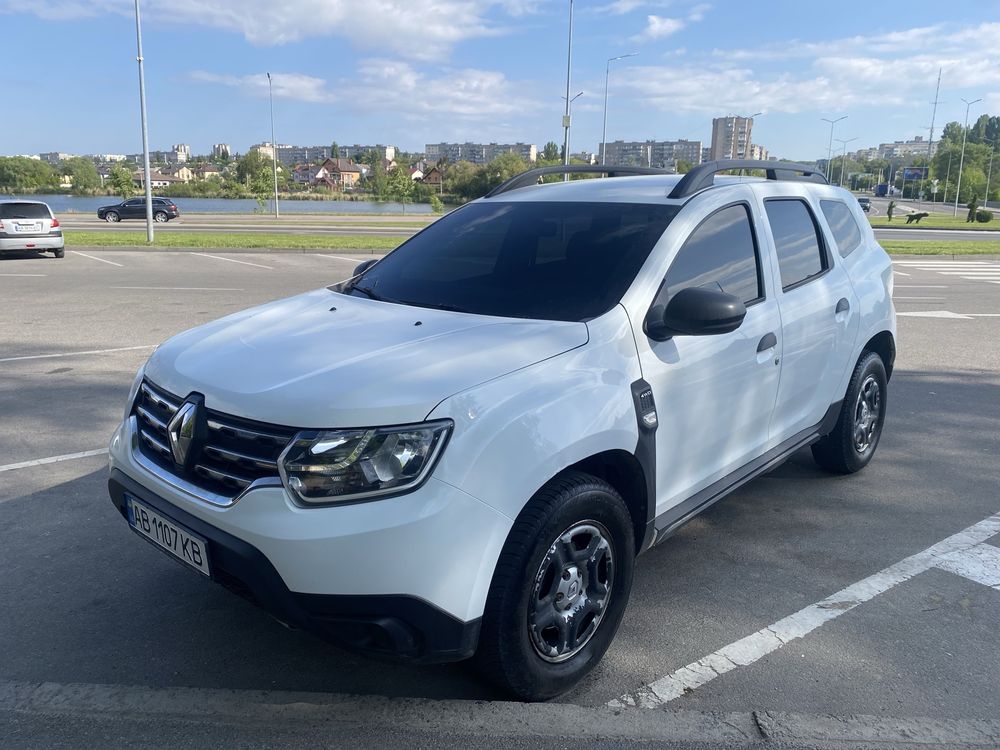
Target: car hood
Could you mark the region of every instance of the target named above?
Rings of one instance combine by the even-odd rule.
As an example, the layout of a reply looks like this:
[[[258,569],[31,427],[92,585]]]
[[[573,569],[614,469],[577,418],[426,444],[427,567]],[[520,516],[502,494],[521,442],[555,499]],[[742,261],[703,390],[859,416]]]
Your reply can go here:
[[[441,401],[461,391],[585,344],[589,336],[585,323],[509,319],[427,309],[358,298],[322,289],[244,311],[176,335],[158,348],[147,363],[146,375],[153,383],[183,398],[193,392],[204,394],[206,406],[225,413],[274,424],[303,428],[356,427],[420,422]]]

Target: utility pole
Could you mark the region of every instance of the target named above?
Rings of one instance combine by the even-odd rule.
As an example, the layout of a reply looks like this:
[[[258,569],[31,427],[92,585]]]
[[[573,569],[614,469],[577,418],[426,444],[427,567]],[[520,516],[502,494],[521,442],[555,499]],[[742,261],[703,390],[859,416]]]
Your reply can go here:
[[[848,117],[849,116],[845,115],[836,119],[820,118],[824,121],[830,123],[830,137],[828,147],[828,157],[827,172],[826,176],[828,181],[830,180],[832,168],[832,148],[834,129],[835,124]]]
[[[843,148],[843,153],[842,157],[841,170],[839,182],[839,186],[843,188],[846,163],[846,152],[847,144],[859,138],[860,137],[855,137],[848,139],[837,139],[837,142],[842,144]]]
[[[270,114],[271,134],[272,158],[273,175],[274,197],[274,215],[276,219],[279,218],[278,189],[277,172],[277,162],[276,157],[277,145],[275,140],[274,129],[273,104],[272,81],[271,75],[268,71],[267,76],[269,87]]]
[[[953,152],[949,151],[949,159],[946,178],[944,191],[942,203],[947,203],[947,191],[948,185],[950,178],[950,174],[953,156]]]
[[[967,138],[968,126],[968,116],[971,105],[982,101],[981,98],[970,101],[963,99],[962,100],[966,105],[965,124],[964,122],[962,149],[961,151],[959,171],[955,197],[953,217],[957,218],[958,206],[964,161],[964,155]]]
[[[570,97],[571,83],[572,48],[573,42],[573,0],[569,0],[569,19],[568,42],[565,107],[565,111],[563,119],[564,137],[564,166],[568,166],[570,162],[570,133],[571,121],[570,106],[572,101]],[[568,181],[569,175],[564,173],[563,180]]]
[[[996,149],[996,142],[997,141],[985,138],[983,139],[991,144],[991,150],[986,188],[984,198],[984,209],[988,211],[989,190],[991,177],[993,157]]]
[[[143,177],[145,192],[145,200],[147,231],[147,243],[153,243],[154,239],[152,199],[150,172],[150,161],[148,139],[147,117],[144,76],[144,60],[142,48],[140,10],[139,0],[135,0],[135,10],[137,45],[137,56],[139,80],[140,107],[144,170]]]

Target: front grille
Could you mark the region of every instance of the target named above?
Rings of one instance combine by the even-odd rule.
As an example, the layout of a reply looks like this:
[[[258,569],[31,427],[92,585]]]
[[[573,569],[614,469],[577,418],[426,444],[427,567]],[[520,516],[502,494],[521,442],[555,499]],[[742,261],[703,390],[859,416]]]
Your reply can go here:
[[[277,459],[295,434],[294,429],[255,422],[206,409],[207,434],[203,441],[194,443],[187,469],[176,463],[169,444],[168,424],[185,400],[143,381],[132,410],[138,424],[139,436],[138,446],[143,455],[163,469],[212,494],[233,498],[259,478],[278,478]]]

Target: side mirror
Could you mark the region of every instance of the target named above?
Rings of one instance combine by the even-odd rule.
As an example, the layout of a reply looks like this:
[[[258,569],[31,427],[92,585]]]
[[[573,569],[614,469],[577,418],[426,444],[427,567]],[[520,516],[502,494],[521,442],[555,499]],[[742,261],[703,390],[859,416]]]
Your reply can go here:
[[[376,263],[378,259],[371,259],[364,261],[356,266],[353,272],[353,276],[358,276],[365,272],[369,268]]]
[[[716,289],[701,287],[688,287],[675,294],[665,306],[657,305],[651,309],[645,324],[646,333],[651,339],[663,341],[677,335],[691,335],[695,336],[724,334],[738,329],[746,315],[746,307],[739,298]]]

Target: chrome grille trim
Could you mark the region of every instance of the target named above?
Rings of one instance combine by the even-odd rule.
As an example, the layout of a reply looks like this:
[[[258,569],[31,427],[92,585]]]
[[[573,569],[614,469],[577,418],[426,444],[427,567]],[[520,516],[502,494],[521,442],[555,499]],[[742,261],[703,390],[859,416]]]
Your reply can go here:
[[[280,486],[278,459],[297,433],[293,428],[263,424],[219,413],[210,409],[206,410],[207,433],[187,469],[175,463],[168,437],[168,426],[174,415],[186,401],[144,380],[140,386],[131,417],[136,434],[133,453],[143,466],[161,477],[169,476],[171,485],[183,486],[184,490],[215,505],[228,505],[251,488],[258,486]]]

